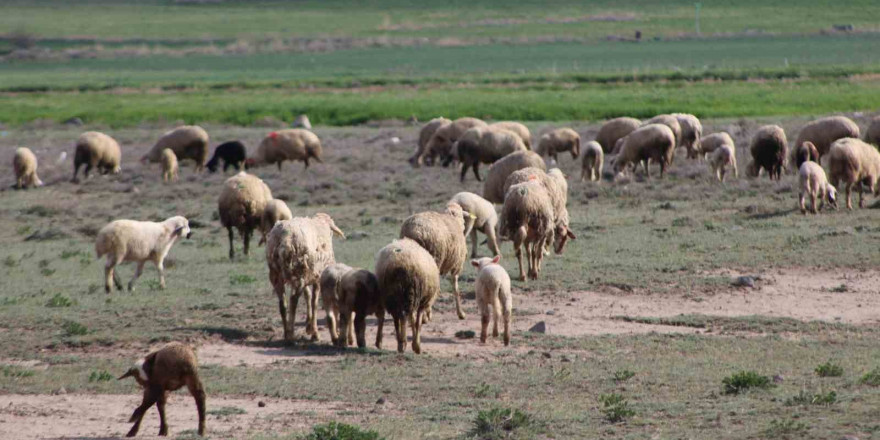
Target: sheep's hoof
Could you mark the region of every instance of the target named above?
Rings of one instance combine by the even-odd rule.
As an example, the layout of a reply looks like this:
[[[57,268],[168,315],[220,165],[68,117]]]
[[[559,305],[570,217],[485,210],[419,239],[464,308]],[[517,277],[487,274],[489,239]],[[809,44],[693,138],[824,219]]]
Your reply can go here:
[[[461,321],[462,320],[466,319],[466,314],[464,312],[460,311],[458,313],[458,317]]]
[[[521,275],[519,278],[519,281],[526,282],[527,280],[525,275]]]
[[[310,340],[310,341],[315,342],[319,340],[319,339],[317,334],[312,334]]]
[[[128,287],[128,291],[130,292],[134,292],[135,290],[134,286],[130,284]]]
[[[112,290],[110,286],[105,286],[105,292],[108,294],[110,294]]]

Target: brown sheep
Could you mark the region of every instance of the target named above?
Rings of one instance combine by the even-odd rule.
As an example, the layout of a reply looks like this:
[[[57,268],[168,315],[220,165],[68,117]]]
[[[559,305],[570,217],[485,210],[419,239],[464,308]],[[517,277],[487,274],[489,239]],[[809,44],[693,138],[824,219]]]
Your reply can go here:
[[[801,166],[804,162],[811,161],[819,163],[820,159],[820,156],[816,147],[811,141],[806,141],[792,149],[792,154],[791,163],[794,169],[800,170]]]
[[[670,114],[664,114],[662,115],[658,115],[644,122],[641,126],[645,126],[651,124],[661,124],[665,125],[671,129],[674,135],[675,141],[675,148],[679,147],[682,143],[682,127],[677,117]],[[674,157],[674,151],[673,153],[673,159]]]
[[[448,119],[443,117],[439,117],[431,120],[424,125],[420,131],[416,152],[407,161],[414,167],[418,167],[424,164],[429,166],[433,166],[436,155],[427,151],[427,144],[438,128],[452,122]]]
[[[499,204],[504,202],[504,186],[507,179],[512,173],[518,170],[529,167],[535,167],[546,171],[546,166],[541,156],[531,151],[520,151],[509,155],[497,161],[489,168],[483,187],[483,197],[490,202]]]
[[[257,177],[243,171],[225,181],[218,202],[218,209],[221,225],[228,230],[229,246],[229,258],[234,259],[234,239],[233,228],[237,228],[243,240],[244,254],[248,256],[251,235],[255,229],[259,228],[265,208],[272,198],[272,192],[265,183]]]
[[[600,129],[596,136],[595,141],[599,143],[606,154],[610,154],[619,140],[638,128],[642,125],[641,121],[637,119],[629,117],[618,117],[605,122]]]
[[[554,161],[558,161],[557,155],[559,152],[570,151],[572,159],[577,159],[580,154],[581,146],[581,139],[579,134],[571,128],[560,128],[545,134],[540,137],[538,147],[536,152],[542,156],[550,156]]]
[[[481,181],[478,169],[480,163],[486,163],[491,164],[509,154],[519,151],[525,151],[526,147],[519,136],[513,132],[502,128],[490,126],[486,127],[474,127],[465,132],[455,144],[454,148],[461,164],[460,181],[463,182],[469,168],[473,166],[473,174],[477,180]]]
[[[97,168],[101,174],[118,174],[121,170],[121,151],[119,145],[115,139],[103,133],[94,132],[86,132],[80,135],[76,142],[74,161],[74,173],[71,181],[75,183],[79,181],[77,177],[79,168],[84,164],[86,167],[84,171],[85,176],[87,179],[92,168]]]
[[[202,127],[196,126],[180,126],[163,134],[150,151],[141,158],[142,163],[150,162],[155,163],[161,160],[162,151],[167,148],[171,149],[175,154],[180,162],[189,158],[195,162],[195,172],[203,171],[205,163],[209,154],[209,138],[208,134]]]
[[[526,149],[531,151],[531,131],[523,124],[518,122],[508,121],[502,121],[489,124],[490,127],[507,130],[515,134],[520,137]]]
[[[676,143],[673,131],[666,124],[647,124],[634,131],[622,139],[622,144],[619,154],[613,158],[614,173],[620,173],[630,163],[637,164],[642,162],[647,179],[649,176],[649,164],[652,160],[660,165],[660,177],[664,176],[666,167],[671,165]]]
[[[537,179],[515,184],[509,188],[502,209],[500,227],[500,234],[509,238],[513,241],[514,253],[518,261],[520,274],[519,281],[526,281],[526,274],[522,258],[522,250],[524,246],[529,269],[528,274],[529,278],[536,279],[540,271],[545,249],[553,238],[555,220],[552,203],[549,194],[542,184]]]
[[[685,147],[688,159],[695,159],[699,157],[701,152],[701,147],[700,143],[702,136],[703,129],[700,120],[695,116],[691,114],[674,113],[673,115],[679,122],[681,129],[680,147]]]
[[[354,312],[354,329],[358,348],[366,348],[365,330],[366,326],[366,317],[371,314],[375,314],[377,318],[377,332],[375,344],[377,349],[382,349],[382,338],[385,316],[385,310],[381,300],[381,293],[379,289],[378,278],[370,271],[362,269],[356,269],[346,273],[341,279],[339,287],[340,291],[339,298],[340,328],[344,329],[351,326],[352,314]],[[348,332],[341,332],[339,344],[343,347],[352,342],[347,339]]]
[[[872,146],[858,139],[850,138],[843,138],[834,142],[829,150],[829,160],[830,180],[831,184],[839,188],[839,181],[843,181],[845,185],[847,209],[852,210],[851,193],[852,187],[858,183],[859,199],[859,207],[864,208],[863,191],[866,185],[875,196],[880,195],[880,153]]]
[[[747,174],[751,177],[757,177],[760,173],[761,169],[765,169],[768,173],[770,179],[780,180],[788,150],[787,141],[784,130],[777,125],[766,125],[759,128],[752,138],[750,145],[750,152],[752,159],[747,168]]]
[[[477,126],[484,127],[488,124],[478,118],[463,117],[441,126],[436,130],[426,146],[424,155],[434,155],[438,156],[444,167],[448,166],[455,158],[452,153],[452,148],[455,142],[469,129]]]
[[[307,170],[311,158],[323,164],[322,155],[323,148],[320,139],[313,132],[303,129],[286,129],[271,132],[261,141],[254,155],[246,160],[246,165],[255,167],[267,164],[276,164],[280,172],[284,161],[303,161]]]
[[[799,146],[808,141],[813,143],[817,151],[820,158],[827,154],[832,143],[838,139],[843,138],[859,138],[860,132],[858,125],[848,118],[841,116],[835,116],[818,119],[810,122],[803,127],[800,131],[793,147],[796,151]]]
[[[583,182],[588,176],[590,181],[600,181],[602,176],[602,172],[604,160],[604,153],[599,143],[595,141],[589,141],[584,148],[584,156],[582,160],[581,181]]]

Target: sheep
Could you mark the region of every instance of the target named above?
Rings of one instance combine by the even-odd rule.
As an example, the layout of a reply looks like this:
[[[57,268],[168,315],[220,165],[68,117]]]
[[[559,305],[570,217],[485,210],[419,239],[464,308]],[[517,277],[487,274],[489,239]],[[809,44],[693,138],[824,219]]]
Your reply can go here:
[[[728,133],[721,131],[723,132],[714,133],[704,136],[700,139],[701,152],[705,155],[713,152],[722,145],[726,145],[730,147],[732,151],[736,152],[736,149],[734,141]]]
[[[267,203],[263,211],[260,222],[260,230],[262,234],[261,240],[259,241],[258,245],[262,245],[266,243],[266,238],[268,234],[277,222],[285,220],[289,220],[293,218],[291,211],[284,201],[277,199],[270,199]]]
[[[552,205],[549,194],[542,184],[535,179],[513,185],[509,188],[502,207],[500,231],[500,235],[512,238],[515,254],[519,263],[520,281],[527,281],[522,259],[522,249],[524,245],[529,268],[529,278],[537,279],[546,246],[553,239],[555,219]]]
[[[475,296],[481,316],[481,332],[480,337],[481,343],[485,343],[487,339],[487,331],[490,319],[490,307],[494,316],[493,337],[498,337],[499,333],[498,324],[499,319],[503,316],[504,331],[503,336],[504,345],[508,346],[510,342],[510,329],[512,314],[512,304],[511,281],[507,271],[498,264],[501,256],[499,255],[492,258],[486,257],[472,260],[471,264],[477,268],[478,272],[475,282]]]
[[[680,146],[682,142],[682,128],[677,117],[667,114],[662,115],[658,115],[643,123],[643,127],[650,124],[660,124],[665,125],[671,129],[674,135],[675,141],[674,149]],[[673,152],[673,159],[674,157],[674,150]]]
[[[39,187],[43,185],[37,174],[37,170],[38,162],[36,157],[30,149],[25,147],[21,147],[16,149],[13,159],[13,168],[16,180],[16,189],[24,189],[28,187]]]
[[[483,186],[483,197],[487,200],[493,203],[503,203],[505,194],[504,191],[504,184],[509,175],[517,170],[529,167],[535,167],[546,171],[546,166],[540,155],[530,151],[523,151],[510,154],[492,164],[487,173]]]
[[[143,389],[143,399],[141,405],[136,408],[129,421],[134,423],[126,437],[133,437],[138,433],[142,419],[148,410],[155,404],[158,410],[160,418],[160,425],[159,436],[168,436],[168,425],[166,421],[165,408],[168,392],[172,392],[186,386],[195,401],[198,414],[198,436],[205,436],[206,393],[200,379],[196,356],[190,347],[178,342],[171,342],[141,359],[123,375],[118,378],[119,381],[132,376]]]
[[[283,332],[285,341],[292,341],[294,336],[294,325],[298,300],[302,294],[306,293],[307,320],[306,333],[311,335],[312,340],[318,340],[316,313],[320,275],[327,266],[335,262],[331,238],[334,234],[344,239],[345,235],[335,224],[332,218],[323,212],[308,218],[298,217],[277,223],[269,233],[266,246],[266,259],[269,270],[269,278],[279,302],[279,309],[283,325]],[[291,285],[290,303],[285,302],[285,285]]]
[[[580,136],[577,132],[570,128],[560,128],[544,134],[540,137],[537,150],[538,155],[551,157],[554,161],[558,161],[557,153],[565,151],[570,151],[572,159],[577,159],[580,153],[581,147],[581,141]]]
[[[619,117],[610,120],[604,123],[599,130],[596,136],[595,141],[599,143],[606,154],[612,152],[618,140],[624,137],[641,126],[642,122],[637,119],[629,117]]]
[[[84,164],[86,165],[84,172],[86,178],[88,178],[91,169],[96,167],[101,174],[118,174],[121,170],[121,151],[119,145],[116,140],[109,136],[99,132],[92,131],[83,133],[79,136],[76,142],[74,160],[74,170],[73,177],[71,181],[75,183],[79,181],[77,177],[80,166]]]
[[[867,143],[872,144],[875,146],[880,146],[880,116],[874,116],[869,123],[868,127],[865,131],[863,140]]]
[[[467,245],[466,238],[474,224],[475,216],[464,212],[461,206],[454,202],[450,202],[444,212],[422,212],[414,214],[405,220],[401,226],[399,238],[410,238],[427,250],[434,258],[441,275],[449,275],[452,281],[457,314],[460,320],[467,318],[461,306],[461,302],[458,279],[467,258]],[[428,316],[429,321],[431,316],[429,311]]]
[[[172,182],[178,180],[178,176],[179,170],[177,157],[171,149],[166,148],[162,152],[161,163],[163,171],[163,182]]]
[[[847,209],[852,210],[851,193],[853,185],[858,184],[859,198],[859,207],[864,208],[863,193],[864,186],[868,185],[869,189],[875,196],[880,195],[880,153],[872,146],[858,139],[852,138],[843,138],[833,142],[829,151],[829,159],[830,183],[839,189],[839,181],[843,181],[845,185]]]
[[[550,198],[554,216],[554,227],[552,236],[556,254],[561,254],[568,239],[577,239],[570,228],[570,220],[567,208],[567,201],[568,185],[565,177],[559,168],[554,168],[546,173],[537,168],[526,168],[512,173],[505,182],[504,191],[507,195],[511,186],[531,180],[537,180],[543,187]],[[505,230],[504,222],[506,218],[502,217],[499,223],[499,230]],[[545,254],[549,253],[551,242],[549,239],[545,244]]]
[[[492,251],[493,255],[501,255],[496,235],[496,229],[498,222],[498,217],[493,205],[488,201],[476,194],[469,192],[459,192],[452,197],[449,202],[453,202],[459,204],[464,211],[469,214],[475,216],[474,223],[471,231],[472,243],[472,258],[477,257],[477,248],[478,244],[477,231],[481,232],[486,235],[488,247]]]
[[[461,164],[460,181],[463,182],[469,168],[473,166],[473,174],[478,181],[482,181],[479,174],[478,169],[480,163],[486,163],[491,164],[509,154],[518,151],[527,151],[520,136],[511,131],[493,126],[487,127],[475,127],[465,131],[455,144],[454,148]]]
[[[241,171],[245,164],[247,154],[245,145],[240,141],[235,140],[223,143],[215,148],[213,155],[206,165],[207,169],[212,173],[217,171],[220,160],[223,160],[223,171],[226,172],[230,166],[234,167],[236,171]]]
[[[309,167],[309,160],[314,159],[322,164],[322,143],[314,133],[304,129],[286,129],[271,132],[260,143],[255,154],[245,162],[247,166],[260,166],[266,164],[276,164],[280,172],[283,162],[287,160],[294,161],[303,161],[306,169]]]
[[[703,129],[700,120],[695,116],[691,114],[675,113],[671,115],[678,120],[681,130],[680,144],[676,147],[685,147],[688,159],[695,159],[699,157],[701,150],[701,141]]]
[[[589,141],[584,148],[584,155],[582,161],[581,179],[582,183],[589,175],[589,181],[600,181],[601,179],[604,160],[604,154],[601,145],[595,141]]]
[[[820,156],[816,147],[811,141],[806,141],[792,149],[792,155],[790,162],[794,168],[799,170],[802,164],[807,161],[811,161],[819,163],[820,159]]]
[[[308,117],[306,114],[301,114],[296,117],[294,121],[291,125],[294,128],[312,129],[312,126]]]
[[[341,278],[348,272],[354,270],[350,266],[340,263],[335,263],[326,267],[322,272],[320,276],[320,293],[322,302],[326,315],[326,321],[332,344],[343,347],[346,345],[340,344],[342,340],[350,341],[354,339],[353,328],[353,324],[350,320],[346,322],[345,326],[340,325],[337,331],[337,319],[340,314]],[[347,334],[346,338],[342,339],[340,334]]]
[[[421,354],[420,336],[421,326],[439,293],[440,271],[432,255],[415,241],[408,238],[395,240],[381,249],[376,256],[375,271],[381,296],[381,302],[393,318],[398,352],[404,353],[406,343],[406,328],[407,320],[411,324],[413,333],[412,348],[416,354]]]
[[[706,155],[708,159],[707,161],[711,171],[719,181],[723,183],[726,172],[728,166],[732,167],[735,177],[738,177],[738,173],[735,154],[732,148],[728,145],[722,145],[714,150],[713,152]]]
[[[760,173],[761,169],[766,169],[771,180],[781,178],[781,174],[787,154],[787,142],[784,130],[777,125],[766,125],[759,128],[752,138],[750,145],[750,152],[752,159],[747,168],[747,174],[751,177],[757,177]]]
[[[160,161],[162,151],[167,148],[171,148],[180,161],[190,159],[195,162],[195,171],[200,172],[204,169],[204,165],[209,152],[209,137],[207,132],[200,126],[180,126],[163,134],[149,152],[144,155],[141,159],[142,163],[150,162],[154,163]]]
[[[137,267],[135,273],[128,285],[128,291],[134,291],[134,283],[141,274],[146,261],[151,261],[155,264],[159,274],[160,288],[165,289],[164,260],[174,243],[182,237],[190,238],[192,234],[187,218],[180,216],[174,216],[161,222],[137,221],[124,219],[112,221],[99,230],[96,239],[95,248],[98,259],[106,254],[105,275],[105,291],[109,294],[111,290],[111,279],[115,284],[118,290],[122,290],[122,286],[114,272],[114,267],[123,262],[137,262]]]
[[[452,154],[452,148],[454,143],[460,138],[463,133],[471,128],[478,126],[484,127],[488,125],[483,121],[479,119],[468,117],[463,117],[439,126],[428,141],[422,156],[438,156],[444,167],[448,166],[454,158]]]
[[[377,332],[375,345],[377,349],[381,349],[385,314],[385,310],[383,305],[377,277],[370,271],[362,269],[355,269],[344,274],[339,285],[339,322],[340,328],[351,328],[352,313],[354,313],[354,326],[358,348],[366,348],[365,330],[366,326],[366,317],[370,314],[375,314],[377,318]],[[347,336],[346,332],[341,332],[339,345],[344,346],[351,343],[351,338]]]
[[[799,207],[803,215],[806,215],[805,199],[808,194],[810,198],[810,211],[814,214],[818,213],[816,204],[818,196],[820,205],[819,209],[823,208],[826,201],[837,210],[837,189],[828,182],[824,169],[817,163],[813,161],[805,161],[799,168],[799,181],[800,185],[799,200]]]
[[[251,233],[260,226],[264,211],[268,203],[272,198],[272,192],[265,183],[257,177],[243,171],[225,181],[218,200],[218,209],[221,225],[228,230],[229,248],[229,257],[231,261],[234,257],[234,239],[233,228],[237,228],[243,240],[244,254],[248,256]]]
[[[809,141],[813,143],[819,155],[819,158],[827,154],[832,143],[838,139],[843,138],[860,138],[860,131],[858,125],[850,119],[842,116],[833,116],[818,119],[807,123],[799,132],[793,147],[795,150],[805,142]]]
[[[502,121],[489,124],[490,127],[507,130],[517,135],[522,141],[527,150],[531,150],[531,131],[523,124],[518,122],[508,121]]]
[[[646,179],[650,176],[648,167],[651,160],[660,164],[660,177],[664,177],[665,169],[672,163],[676,142],[674,132],[666,124],[647,124],[634,131],[622,139],[620,153],[613,159],[614,173],[620,173],[628,163],[636,165],[641,162],[644,168]]]
[[[433,165],[436,154],[427,150],[427,146],[429,141],[439,127],[453,122],[445,117],[439,117],[431,120],[424,125],[420,131],[417,147],[414,155],[407,160],[414,167],[418,167],[424,164],[429,165]]]

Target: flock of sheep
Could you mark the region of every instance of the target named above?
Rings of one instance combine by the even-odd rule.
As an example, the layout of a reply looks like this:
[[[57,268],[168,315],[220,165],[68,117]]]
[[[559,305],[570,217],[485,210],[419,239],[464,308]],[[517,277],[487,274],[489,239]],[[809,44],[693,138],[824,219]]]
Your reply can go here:
[[[432,306],[440,292],[440,276],[450,277],[458,318],[465,319],[458,281],[468,257],[467,236],[472,236],[471,263],[476,269],[476,299],[481,319],[481,342],[487,341],[489,324],[494,318],[493,335],[509,345],[512,308],[511,279],[500,264],[500,240],[511,240],[519,266],[518,280],[537,279],[545,255],[562,253],[568,240],[575,239],[567,209],[568,181],[558,168],[547,169],[546,156],[556,163],[559,153],[568,151],[575,160],[583,153],[581,180],[600,181],[606,154],[615,174],[634,172],[640,163],[647,179],[651,162],[659,165],[661,177],[673,160],[677,147],[685,148],[688,159],[705,158],[714,175],[723,182],[728,169],[738,176],[734,140],[724,131],[703,136],[701,123],[694,115],[670,113],[644,122],[624,116],[605,122],[594,139],[582,146],[579,134],[570,128],[558,128],[539,137],[534,153],[529,129],[516,121],[490,124],[475,118],[433,119],[422,127],[415,154],[408,160],[414,167],[459,162],[462,181],[470,168],[477,180],[483,180],[483,196],[468,192],[456,193],[441,210],[416,213],[403,221],[398,238],[376,252],[374,271],[351,267],[335,261],[332,236],[346,237],[330,216],[321,212],[311,217],[294,217],[284,201],[273,198],[271,189],[258,177],[241,169],[268,164],[282,165],[283,161],[321,162],[322,147],[317,135],[304,128],[269,132],[249,158],[241,141],[222,143],[208,161],[209,136],[200,126],[184,126],[165,133],[140,161],[161,163],[165,182],[177,179],[179,160],[194,160],[196,171],[233,167],[240,172],[226,180],[218,197],[219,222],[228,230],[230,259],[234,258],[234,230],[238,230],[248,255],[252,233],[259,230],[264,245],[270,281],[277,296],[285,340],[293,341],[296,310],[300,297],[305,295],[307,335],[317,341],[317,308],[320,295],[333,345],[365,347],[366,316],[376,315],[378,328],[375,346],[381,349],[385,312],[392,316],[399,353],[405,351],[407,327],[412,328],[412,351],[421,354],[420,335],[422,324],[432,319]],[[858,125],[839,115],[812,121],[801,130],[790,152],[784,129],[775,125],[762,126],[750,141],[751,160],[745,173],[756,178],[763,169],[771,179],[780,179],[787,161],[798,171],[800,184],[799,207],[805,213],[807,196],[813,213],[817,212],[817,200],[836,206],[836,189],[832,184],[844,183],[849,207],[852,187],[858,186],[861,208],[864,185],[876,194],[880,191],[880,154],[874,146],[880,142],[880,117],[873,119],[862,141]],[[120,262],[136,262],[137,268],[127,287],[132,290],[147,260],[158,268],[161,288],[165,287],[163,262],[175,241],[192,235],[186,217],[174,216],[162,222],[115,220],[98,231],[95,247],[98,257],[106,256],[104,289],[123,288],[113,270]],[[136,434],[145,411],[155,403],[160,411],[160,435],[168,434],[164,411],[166,392],[187,386],[197,401],[200,435],[204,434],[205,395],[191,348],[174,342],[144,358],[122,377],[134,377],[145,390],[143,403],[134,411],[129,437]],[[118,142],[103,133],[87,132],[78,137],[75,148],[73,182],[77,182],[81,165],[87,178],[93,168],[104,174],[120,172],[121,151]],[[13,161],[17,187],[40,186],[36,157],[28,148],[18,148]],[[477,258],[478,231],[484,234],[493,257]],[[830,180],[819,161],[826,154]],[[480,164],[489,164],[484,180],[479,173]],[[500,215],[493,204],[501,204]]]

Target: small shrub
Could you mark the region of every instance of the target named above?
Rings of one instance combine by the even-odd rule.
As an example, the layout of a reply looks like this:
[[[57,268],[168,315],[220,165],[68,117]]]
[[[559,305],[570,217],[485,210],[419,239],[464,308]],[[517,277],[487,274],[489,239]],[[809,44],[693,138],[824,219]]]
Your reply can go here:
[[[786,406],[807,405],[830,405],[836,403],[837,399],[836,391],[830,391],[826,393],[812,393],[802,389],[798,394],[790,398],[786,399],[785,404]]]
[[[741,371],[725,378],[722,381],[724,394],[738,394],[752,388],[758,388],[765,389],[774,387],[769,377],[761,375],[753,371]]]
[[[476,335],[475,331],[469,330],[462,330],[455,333],[455,337],[459,339],[473,339]]]
[[[359,427],[342,423],[332,421],[326,424],[313,426],[311,433],[306,436],[304,440],[374,440],[385,439],[373,430],[365,430]]]
[[[632,417],[635,413],[628,405],[628,401],[620,394],[613,393],[611,394],[604,394],[600,396],[599,401],[603,406],[600,410],[607,421],[611,423],[618,423],[622,422],[626,419]]]
[[[474,425],[469,435],[482,440],[490,440],[516,438],[521,434],[525,437],[529,437],[526,432],[531,426],[534,423],[529,415],[517,409],[495,407],[494,409],[480,411],[474,421]]]
[[[109,372],[101,370],[103,371],[93,371],[90,375],[88,381],[91,382],[104,382],[112,380],[113,376]]]
[[[60,254],[60,258],[65,260],[76,256],[83,256],[85,255],[82,251],[78,250],[65,250]]]
[[[10,268],[15,267],[19,264],[18,260],[15,259],[11,256],[7,256],[5,260],[4,259],[4,264],[5,266]]]
[[[770,426],[765,431],[766,438],[775,438],[787,436],[789,435],[803,433],[807,428],[806,424],[793,420],[785,420],[781,421],[775,419],[770,422]]]
[[[68,298],[60,293],[56,293],[52,298],[50,298],[45,307],[55,308],[62,307],[69,307],[73,305],[73,301]]]
[[[618,370],[614,372],[613,379],[616,382],[624,382],[635,376],[635,372],[629,370],[623,369],[625,370]]]
[[[247,413],[243,408],[225,406],[207,411],[207,414],[211,415],[222,416],[240,415]]]
[[[862,384],[872,386],[880,386],[880,367],[878,367],[873,370],[869,372],[862,376],[859,382]]]
[[[229,277],[230,285],[239,285],[248,284],[258,281],[255,277],[249,275],[243,274],[231,274]]]
[[[62,327],[65,332],[66,336],[79,336],[84,335],[88,333],[87,327],[81,324],[74,321],[66,321]]]
[[[843,368],[839,365],[832,363],[829,359],[829,361],[816,367],[815,372],[818,376],[823,377],[839,377],[843,375]]]
[[[156,291],[161,290],[161,285],[159,281],[157,280],[147,280],[145,284],[147,284],[146,285],[150,291]]]
[[[475,387],[474,393],[474,397],[476,398],[497,397],[499,393],[497,389],[493,386],[485,383],[481,383],[481,384]]]
[[[55,269],[45,268],[44,268],[40,270],[40,271],[43,276],[52,276],[56,271]]]
[[[3,377],[7,377],[16,379],[20,378],[24,378],[34,376],[35,372],[32,370],[16,366],[6,365],[0,367],[0,371],[2,371]]]

